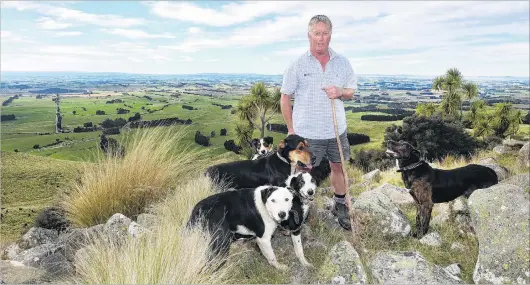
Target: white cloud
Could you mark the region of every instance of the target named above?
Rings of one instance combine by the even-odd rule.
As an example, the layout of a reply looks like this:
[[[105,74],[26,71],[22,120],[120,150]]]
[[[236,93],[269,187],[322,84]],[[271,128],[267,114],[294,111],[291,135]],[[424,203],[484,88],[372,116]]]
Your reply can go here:
[[[78,36],[79,36],[83,34],[83,33],[79,31],[64,31],[62,32],[57,32],[56,31],[55,36],[60,37]]]
[[[202,28],[196,27],[191,27],[188,29],[188,33],[194,35],[201,34],[204,32],[200,29]]]
[[[2,44],[7,43],[35,43],[35,41],[30,39],[27,37],[22,35],[16,34],[11,31],[5,30],[1,30],[0,33],[1,42]]]
[[[110,34],[117,35],[132,39],[144,39],[165,38],[174,38],[176,37],[168,33],[160,34],[150,34],[146,32],[141,30],[129,29],[100,29],[103,31]]]
[[[116,27],[123,28],[145,24],[146,20],[137,18],[126,18],[119,15],[107,14],[94,14],[88,13],[78,10],[46,4],[32,2],[12,1],[2,1],[2,9],[14,8],[20,11],[32,10],[44,15],[51,17],[55,17],[57,21],[69,21],[86,24],[108,27]],[[47,3],[53,3],[52,1]]]
[[[60,22],[47,17],[44,17],[37,20],[37,26],[42,29],[51,30],[56,30],[65,29],[72,26],[72,24],[68,23]]]
[[[212,59],[207,59],[203,61],[205,62],[216,62],[220,60],[218,58],[214,58]]]
[[[38,51],[45,54],[56,55],[81,56],[107,57],[112,57],[117,55],[111,52],[103,51],[97,47],[93,47],[81,45],[51,45],[49,46],[38,47]]]
[[[274,13],[281,13],[286,14],[294,13],[292,8],[300,4],[296,2],[284,1],[280,2],[270,1],[256,2],[232,3],[223,5],[220,11],[208,8],[201,7],[193,3],[183,2],[168,2],[157,1],[147,4],[151,6],[151,12],[156,15],[165,18],[174,19],[199,24],[221,27],[225,27],[250,21],[256,18]]]

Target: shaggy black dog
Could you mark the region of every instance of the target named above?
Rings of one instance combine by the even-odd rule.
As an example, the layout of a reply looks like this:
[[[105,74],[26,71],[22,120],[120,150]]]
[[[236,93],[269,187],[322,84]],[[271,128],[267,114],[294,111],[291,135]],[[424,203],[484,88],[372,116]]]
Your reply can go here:
[[[442,203],[451,201],[462,195],[468,197],[474,190],[486,188],[498,183],[498,178],[494,170],[484,166],[473,164],[458,168],[449,170],[434,169],[426,162],[420,159],[420,152],[407,142],[403,141],[388,141],[386,153],[397,160],[398,172],[401,172],[403,182],[415,201],[417,206],[416,225],[416,231],[412,234],[416,237],[420,238],[427,233],[431,216],[432,208],[434,203]]]

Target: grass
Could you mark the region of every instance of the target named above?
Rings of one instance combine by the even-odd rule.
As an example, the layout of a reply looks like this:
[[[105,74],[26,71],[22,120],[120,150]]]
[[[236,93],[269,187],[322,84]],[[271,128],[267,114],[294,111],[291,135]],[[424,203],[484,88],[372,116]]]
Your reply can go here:
[[[86,164],[80,181],[75,183],[70,194],[64,197],[63,206],[68,214],[68,218],[77,226],[92,226],[104,222],[115,213],[121,213],[127,216],[132,217],[143,212],[145,207],[162,197],[181,179],[188,176],[192,173],[197,162],[195,153],[189,150],[187,145],[179,141],[183,133],[182,129],[174,132],[172,128],[163,127],[146,130],[138,130],[133,132],[125,139],[126,153],[124,157],[114,156],[108,156],[102,159],[102,162],[94,164]]]
[[[161,202],[153,206],[152,210],[160,219],[158,224],[149,231],[137,238],[129,238],[121,245],[96,237],[81,258],[76,259],[76,269],[80,274],[73,282],[87,284],[218,284],[231,283],[233,266],[229,264],[221,267],[218,271],[213,270],[219,267],[221,260],[215,259],[209,262],[207,247],[209,239],[208,233],[196,230],[185,229],[185,225],[191,209],[199,200],[213,193],[213,185],[204,177],[190,177],[189,181],[180,184]]]
[[[1,185],[2,215],[0,232],[2,244],[12,242],[31,227],[36,216],[41,210],[52,204],[56,203],[60,195],[69,189],[69,186],[81,175],[82,163],[70,161],[66,161],[31,155],[23,153],[1,152],[1,159],[2,163],[1,172]]]

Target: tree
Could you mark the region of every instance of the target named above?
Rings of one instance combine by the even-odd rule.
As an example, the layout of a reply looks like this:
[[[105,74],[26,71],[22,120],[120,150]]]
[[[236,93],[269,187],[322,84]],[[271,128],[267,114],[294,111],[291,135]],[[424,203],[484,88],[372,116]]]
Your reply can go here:
[[[252,129],[259,129],[261,137],[264,137],[266,125],[270,120],[274,114],[278,113],[280,106],[278,96],[279,90],[277,90],[272,93],[268,90],[266,88],[263,82],[258,82],[252,86],[251,90],[249,95],[242,98],[236,108],[236,113],[239,119],[247,124]]]
[[[417,108],[416,109],[416,114],[422,116],[430,117],[434,115],[436,112],[436,105],[433,103],[425,103],[423,104],[418,104]]]
[[[478,88],[476,84],[468,81],[464,81],[462,74],[457,68],[452,68],[446,71],[446,74],[437,77],[433,80],[432,89],[439,91],[443,91],[441,106],[442,115],[456,118],[459,109],[460,111],[460,120],[462,120],[462,103],[464,99],[470,100],[478,95]]]
[[[510,127],[512,106],[511,103],[499,103],[495,105],[495,109],[494,114],[492,119],[493,127],[495,135],[502,138],[506,137],[507,132]]]

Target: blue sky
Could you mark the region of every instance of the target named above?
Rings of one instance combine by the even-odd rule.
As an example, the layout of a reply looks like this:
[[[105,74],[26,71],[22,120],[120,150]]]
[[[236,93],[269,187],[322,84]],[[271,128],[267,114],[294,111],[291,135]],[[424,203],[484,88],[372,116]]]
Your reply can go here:
[[[170,74],[211,73],[243,73],[282,74],[288,65],[308,49],[307,26],[309,19],[316,14],[327,14],[334,25],[330,47],[348,58],[356,74],[403,74],[432,76],[442,74],[449,68],[458,67],[465,76],[529,76],[529,1],[471,1],[467,2],[447,1],[372,2],[340,1],[275,2],[269,1],[248,2],[120,1],[1,1],[1,71],[74,71]]]

